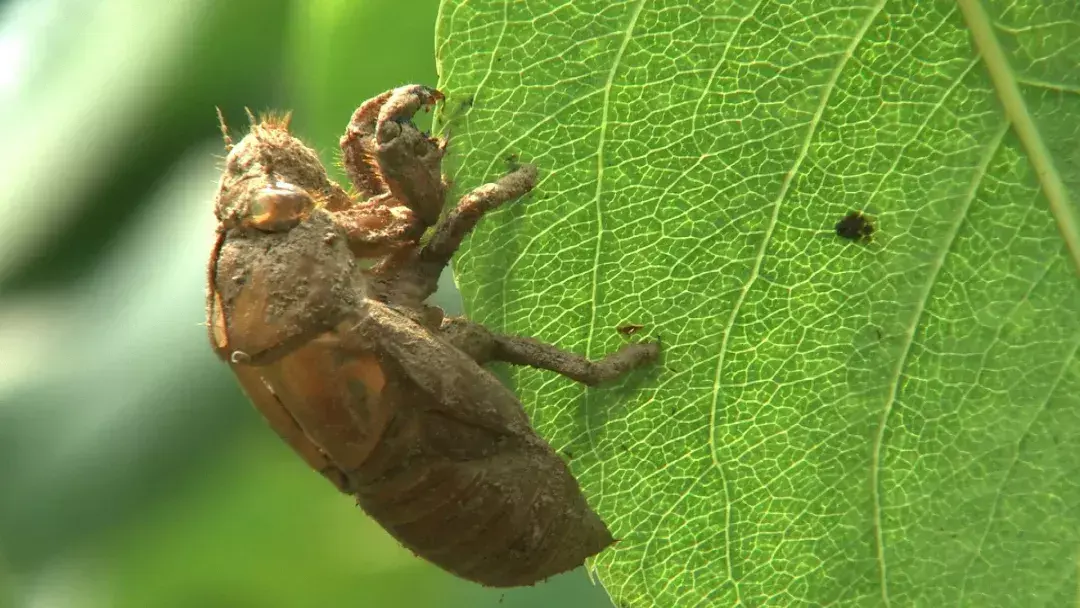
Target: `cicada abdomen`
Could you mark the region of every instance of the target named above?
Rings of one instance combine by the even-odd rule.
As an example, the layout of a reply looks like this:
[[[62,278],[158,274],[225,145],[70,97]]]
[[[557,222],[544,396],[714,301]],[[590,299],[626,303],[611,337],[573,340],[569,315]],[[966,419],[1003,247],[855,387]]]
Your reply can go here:
[[[489,373],[435,338],[425,344],[437,367],[452,372],[456,382],[471,385],[469,394],[487,393],[487,403],[478,404],[492,416],[454,415],[453,408],[467,405],[442,402],[429,388],[420,385],[397,360],[379,357],[388,380],[382,398],[396,402],[394,417],[366,463],[355,474],[356,495],[360,506],[409,549],[456,575],[487,585],[500,587],[528,585],[577,567],[615,541],[602,520],[590,509],[564,461],[530,427],[518,400]],[[490,407],[494,404],[513,406],[518,412],[498,419],[504,407]]]

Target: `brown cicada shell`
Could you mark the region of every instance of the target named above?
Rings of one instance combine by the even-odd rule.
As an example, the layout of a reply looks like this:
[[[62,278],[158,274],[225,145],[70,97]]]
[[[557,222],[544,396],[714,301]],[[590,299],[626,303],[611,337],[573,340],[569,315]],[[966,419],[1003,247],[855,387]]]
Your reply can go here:
[[[230,366],[256,407],[293,450],[416,554],[457,575],[490,586],[528,585],[578,566],[614,542],[609,530],[587,503],[564,461],[535,433],[517,397],[481,366],[488,361],[503,361],[551,370],[587,384],[605,382],[658,357],[656,343],[630,344],[604,359],[594,362],[529,338],[495,334],[463,318],[444,318],[440,309],[423,304],[458,245],[484,213],[529,191],[535,186],[536,168],[527,165],[466,195],[452,212],[439,221],[446,192],[440,166],[446,142],[419,132],[409,119],[416,111],[441,99],[440,93],[418,85],[391,90],[360,106],[340,142],[355,196],[330,181],[316,154],[289,133],[286,119],[264,120],[230,150],[214,206],[220,227],[209,265],[208,314],[212,347]],[[431,238],[421,247],[420,236],[433,227]]]

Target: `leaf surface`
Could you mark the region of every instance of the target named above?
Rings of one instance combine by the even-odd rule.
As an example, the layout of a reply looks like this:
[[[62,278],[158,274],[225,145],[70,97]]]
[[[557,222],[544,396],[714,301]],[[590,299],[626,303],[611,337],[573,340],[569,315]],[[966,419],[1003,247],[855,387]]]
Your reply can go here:
[[[437,30],[440,86],[448,95],[439,128],[450,133],[452,177],[459,192],[496,178],[517,161],[537,163],[543,175],[536,193],[484,220],[454,266],[469,316],[503,332],[531,335],[597,359],[623,343],[616,327],[635,322],[666,345],[663,365],[595,390],[525,368],[509,373],[539,431],[568,456],[587,495],[621,541],[592,565],[619,606],[836,605],[1075,605],[1080,547],[1080,241],[1076,219],[1080,191],[1080,6],[1072,0],[901,0],[575,1],[443,0]],[[837,237],[834,225],[850,211],[863,211],[877,227],[871,243]]]

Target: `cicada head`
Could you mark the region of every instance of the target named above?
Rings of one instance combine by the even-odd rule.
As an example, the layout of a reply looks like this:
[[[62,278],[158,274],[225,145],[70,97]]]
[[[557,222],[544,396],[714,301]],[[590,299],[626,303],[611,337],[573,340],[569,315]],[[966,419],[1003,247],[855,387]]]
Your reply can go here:
[[[346,243],[343,232],[323,206],[341,205],[348,195],[329,179],[316,153],[288,132],[288,119],[272,118],[259,121],[244,138],[234,145],[226,138],[229,148],[215,201],[215,213],[220,223],[218,241],[212,253],[209,271],[209,320],[214,348],[223,358],[235,363],[242,358],[284,352],[298,343],[334,326],[346,311],[357,311],[359,301],[366,297],[366,284]]]
[[[266,118],[253,126],[249,134],[229,150],[215,201],[215,215],[225,228],[249,228],[265,232],[281,232],[289,230],[298,224],[321,202],[333,202],[346,195],[338,186],[329,180],[317,154],[289,132],[287,118]]]

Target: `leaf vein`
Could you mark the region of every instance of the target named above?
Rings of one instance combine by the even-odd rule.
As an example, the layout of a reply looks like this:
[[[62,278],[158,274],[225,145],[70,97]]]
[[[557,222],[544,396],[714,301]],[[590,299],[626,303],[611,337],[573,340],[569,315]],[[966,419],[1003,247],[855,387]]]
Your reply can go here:
[[[1046,397],[1025,426],[1024,430],[1015,443],[1013,457],[1006,470],[998,487],[982,533],[963,574],[957,605],[963,605],[971,569],[980,555],[998,510],[1004,489],[1010,480],[1016,465],[1019,460],[1022,444],[1029,434],[1034,423],[1045,410],[1047,403],[1056,390],[1069,364],[1075,357],[1080,346],[1080,340],[1073,347],[1069,356],[1065,358],[1064,362],[1049,390]],[[983,354],[978,373],[961,400],[961,405],[978,384],[985,369],[986,360],[993,345],[1000,341],[1002,331],[1007,323],[1016,313],[1022,304],[1027,301],[1032,293],[1044,280],[1057,258],[1049,258],[1036,279],[1029,287],[1023,297],[1019,298],[1011,310],[1004,317],[996,330],[994,338]]]
[[[876,198],[888,177],[892,176],[900,162],[908,153],[908,148],[914,143],[920,141],[924,130],[941,109],[952,94],[979,62],[976,56],[968,65],[953,81],[945,91],[930,111],[924,114],[924,118],[912,136],[904,144],[895,156],[891,165],[887,171],[883,172],[875,188],[867,198],[866,207]]]
[[[596,239],[591,277],[590,304],[590,316],[585,348],[585,356],[592,357],[592,346],[596,331],[596,321],[598,305],[598,291],[600,260],[602,251],[602,239],[604,228],[601,201],[603,190],[604,149],[609,121],[609,114],[611,103],[610,96],[617,72],[626,49],[629,45],[639,16],[646,0],[639,0],[633,8],[619,48],[614,58],[606,80],[601,108],[601,114],[597,148],[597,157],[596,186],[593,200],[596,216]],[[596,446],[592,425],[588,411],[590,393],[586,390],[584,395],[585,423],[590,447]],[[602,463],[599,478],[600,487],[604,486],[606,475],[606,469]]]
[[[711,90],[717,74],[721,66],[725,64],[733,42],[739,34],[742,27],[757,13],[764,1],[765,0],[759,0],[747,13],[740,17],[736,25],[726,43],[719,59],[711,72],[692,113],[690,134],[691,136],[697,132],[697,120],[700,113],[701,106]]]
[[[1026,77],[1018,77],[1017,82],[1022,85],[1033,88],[1045,90],[1058,93],[1066,93],[1080,95],[1080,86]]]
[[[474,102],[481,99],[481,92],[484,88],[488,80],[494,71],[494,65],[500,49],[503,43],[509,24],[509,8],[511,0],[504,0],[503,7],[503,15],[500,32],[495,41],[489,57],[488,65],[476,88],[473,93],[473,98]],[[463,166],[468,166],[472,152],[479,147],[470,145],[463,161]],[[471,133],[470,129],[467,133]]]
[[[993,24],[979,0],[957,0],[967,24],[971,31],[975,47],[983,57],[993,85],[1003,105],[1008,122],[1013,124],[1050,206],[1060,233],[1065,241],[1076,272],[1080,273],[1080,224],[1061,176],[1019,89],[1019,82],[993,29]]]
[[[916,330],[920,326],[933,288],[948,256],[956,241],[960,230],[993,158],[1001,146],[1011,126],[1006,122],[991,140],[977,166],[963,203],[957,214],[950,232],[944,239],[942,248],[933,261],[926,281],[916,304],[912,319],[904,336],[903,348],[892,374],[892,381],[880,416],[871,456],[870,480],[872,497],[874,539],[883,601],[889,605],[887,571],[885,557],[884,534],[882,518],[883,502],[881,487],[882,454],[884,446],[884,438],[888,420],[896,401],[904,375],[904,370],[912,355],[912,347]]]
[[[807,132],[792,168],[785,174],[780,189],[772,205],[772,213],[749,276],[738,296],[723,330],[713,381],[708,440],[713,466],[721,472],[725,496],[725,545],[728,576],[735,584],[736,600],[739,601],[739,586],[733,574],[733,561],[731,553],[731,499],[721,463],[717,454],[716,434],[720,383],[730,338],[740,311],[749,293],[760,274],[766,251],[771,242],[779,216],[779,212],[794,179],[807,155],[817,129],[841,74],[871,25],[884,8],[884,0],[879,0],[862,23],[837,63],[826,83],[816,110],[808,126]]]

